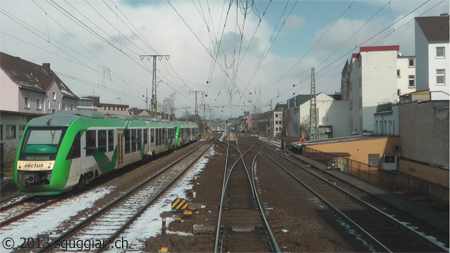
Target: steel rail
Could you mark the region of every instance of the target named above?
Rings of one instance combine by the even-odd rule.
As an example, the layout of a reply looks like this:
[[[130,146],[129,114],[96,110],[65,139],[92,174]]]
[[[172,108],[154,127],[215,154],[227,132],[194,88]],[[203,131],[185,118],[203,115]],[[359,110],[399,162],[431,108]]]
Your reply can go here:
[[[275,151],[267,149],[284,159],[301,168],[310,174],[324,182],[341,193],[346,195],[358,203],[374,211],[388,220],[394,225],[399,228],[409,233],[413,233],[417,237],[423,242],[431,247],[436,248],[443,251],[448,251],[448,249],[436,243],[427,237],[422,236],[419,232],[401,223],[388,214],[379,209],[367,202],[359,198],[342,188],[336,185],[331,183],[326,179],[312,172],[305,167],[280,154]]]
[[[227,137],[228,144],[228,148],[226,148],[226,157],[225,162],[224,173],[222,189],[221,198],[219,206],[219,212],[217,225],[216,232],[215,242],[214,249],[214,253],[217,253],[218,245],[219,241],[220,229],[221,220],[222,216],[223,202],[225,193],[224,188],[226,180],[226,174],[228,165],[229,149],[229,142]],[[221,246],[221,252],[222,250],[223,244],[223,240]]]
[[[283,170],[296,181],[317,197],[324,203],[340,215],[346,220],[354,226],[362,233],[368,237],[373,244],[378,245],[378,248],[384,252],[392,252],[392,251],[388,249],[385,245],[380,242],[369,233],[361,227],[351,219],[339,210],[319,194],[289,171],[280,164],[273,159],[264,152],[261,152],[269,159]]]
[[[191,167],[203,156],[205,152],[209,150],[212,145],[212,142],[209,147],[204,150],[201,154],[190,163],[186,166],[186,168],[167,184],[167,186],[160,190],[153,198],[149,200],[149,202],[138,210],[136,214],[135,214],[113,234],[107,239],[106,240],[107,242],[111,242],[115,239],[132,223],[151,205],[164,193]],[[102,247],[96,250],[95,252],[103,252],[109,244],[102,244]],[[195,151],[199,149],[199,148],[203,147],[203,145],[194,150]]]
[[[280,253],[281,251],[276,240],[269,223],[263,210],[260,199],[258,194],[256,194],[256,198],[262,218],[264,222],[265,228],[269,234],[269,238],[275,252]],[[254,158],[252,164],[252,179],[253,183],[255,181],[255,177],[256,171],[255,172],[256,165],[256,161],[257,157],[261,154],[262,150],[262,147]],[[254,189],[255,187],[255,192],[257,192],[256,185],[257,184],[253,184]]]
[[[0,206],[0,211],[6,211],[14,207],[22,204],[30,199],[31,199],[36,196],[22,196],[22,198],[21,199],[16,201],[12,203],[7,204]]]
[[[196,151],[207,143],[209,143],[209,141],[203,144],[175,161],[168,165],[146,180],[118,198],[106,206],[102,208],[89,217],[84,220],[73,227],[59,236],[59,237],[52,241],[47,244],[46,247],[41,248],[38,252],[43,252],[48,251],[56,247],[58,243],[68,238],[78,231],[84,227],[89,223],[125,199],[132,194],[145,186],[145,185],[153,180],[160,175],[167,171],[176,164],[184,159],[191,154]]]

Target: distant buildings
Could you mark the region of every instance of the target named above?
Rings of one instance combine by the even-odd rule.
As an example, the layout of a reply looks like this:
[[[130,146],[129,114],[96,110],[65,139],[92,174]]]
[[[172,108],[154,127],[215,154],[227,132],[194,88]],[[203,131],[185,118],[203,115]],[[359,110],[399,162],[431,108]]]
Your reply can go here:
[[[271,116],[269,120],[270,127],[269,128],[269,135],[272,136],[276,137],[280,137],[282,136],[283,124],[283,120],[285,113],[287,109],[287,105],[285,104],[277,104],[271,114]]]
[[[348,112],[350,103],[347,101],[341,101],[339,95],[327,95],[323,93],[316,94],[316,113],[319,130],[319,140],[328,139],[336,137],[348,136],[350,135],[349,124],[349,116]],[[303,136],[309,138],[310,103],[310,95],[298,95],[293,98],[288,100],[287,102],[289,109],[287,118],[289,122],[287,122],[288,136],[291,137],[298,137]]]
[[[128,105],[116,104],[104,103],[100,103],[100,97],[98,96],[86,96],[79,100],[79,108],[88,109],[92,109],[100,112],[104,114],[126,115],[130,115],[129,111],[129,107]],[[86,106],[83,105],[86,104]]]

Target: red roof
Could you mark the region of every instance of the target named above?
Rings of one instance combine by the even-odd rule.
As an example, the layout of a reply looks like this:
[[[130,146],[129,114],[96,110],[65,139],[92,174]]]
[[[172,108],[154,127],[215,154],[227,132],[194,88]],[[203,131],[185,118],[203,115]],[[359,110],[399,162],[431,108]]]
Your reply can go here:
[[[364,47],[360,47],[360,52],[364,52],[379,51],[398,51],[399,49],[399,45],[393,45],[389,46],[374,46]]]

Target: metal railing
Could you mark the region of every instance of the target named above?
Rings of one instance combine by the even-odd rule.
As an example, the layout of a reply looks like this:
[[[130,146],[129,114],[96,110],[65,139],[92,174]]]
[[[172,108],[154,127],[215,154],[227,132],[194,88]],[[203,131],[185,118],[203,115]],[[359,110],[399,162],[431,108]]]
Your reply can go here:
[[[432,198],[433,199],[449,203],[449,188],[444,186],[432,183],[422,179],[417,178],[413,176],[392,171],[383,170],[368,164],[349,159],[348,157],[343,157],[323,152],[307,147],[302,147],[302,154],[307,157],[325,165],[331,168],[337,168],[344,172],[362,180],[390,191],[403,195],[409,195],[416,198],[419,200],[427,201]]]

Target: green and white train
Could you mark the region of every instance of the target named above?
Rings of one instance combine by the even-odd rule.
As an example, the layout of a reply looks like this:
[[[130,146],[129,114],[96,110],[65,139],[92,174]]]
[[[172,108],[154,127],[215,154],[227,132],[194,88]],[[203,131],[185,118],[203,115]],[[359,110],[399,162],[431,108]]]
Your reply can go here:
[[[59,194],[70,190],[76,185],[86,183],[103,174],[141,160],[147,157],[174,149],[193,141],[198,140],[199,136],[198,126],[193,123],[136,119],[126,116],[119,118],[106,118],[101,112],[77,112],[70,113],[58,113],[33,119],[27,125],[18,148],[18,152],[16,157],[14,174],[15,182],[23,195],[50,195]]]

